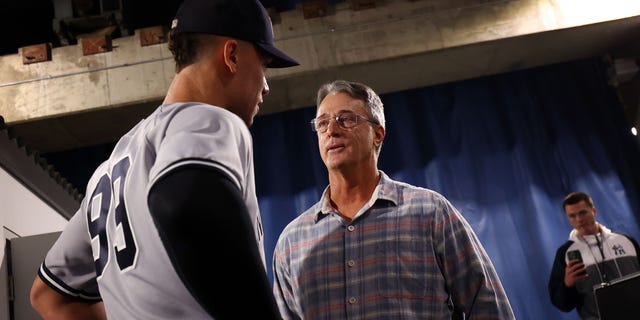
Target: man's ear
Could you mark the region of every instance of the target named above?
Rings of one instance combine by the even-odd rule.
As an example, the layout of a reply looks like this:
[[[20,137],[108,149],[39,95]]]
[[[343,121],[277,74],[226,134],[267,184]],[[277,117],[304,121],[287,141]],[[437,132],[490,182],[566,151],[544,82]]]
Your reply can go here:
[[[237,40],[232,39],[228,39],[224,41],[223,47],[223,51],[224,63],[228,69],[232,73],[237,73],[238,54],[239,48]]]
[[[375,126],[374,127],[374,134],[375,132],[374,140],[374,144],[377,146],[381,145],[384,139],[386,133],[385,132],[385,128],[379,125]]]

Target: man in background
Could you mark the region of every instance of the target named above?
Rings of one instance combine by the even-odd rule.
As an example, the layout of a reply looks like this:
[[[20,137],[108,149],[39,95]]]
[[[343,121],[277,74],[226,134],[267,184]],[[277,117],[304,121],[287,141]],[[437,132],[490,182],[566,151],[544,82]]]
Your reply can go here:
[[[32,287],[31,300],[33,307],[46,319],[250,319],[257,315],[261,319],[281,319],[266,274],[261,220],[255,192],[252,140],[249,129],[269,89],[265,77],[266,67],[294,67],[298,63],[275,47],[270,18],[258,0],[184,0],[173,21],[169,43],[176,65],[176,73],[162,105],[119,140],[107,161],[98,167],[88,183],[85,199],[45,258]],[[248,302],[247,307],[237,308],[239,301]]]
[[[629,236],[611,231],[596,220],[597,210],[590,196],[582,192],[573,192],[566,196],[562,204],[566,216],[573,229],[569,235],[569,240],[557,249],[548,285],[551,301],[555,307],[565,312],[576,309],[581,319],[600,319],[594,295],[594,286],[613,280],[640,270],[640,262],[637,257],[640,249],[636,240]]]

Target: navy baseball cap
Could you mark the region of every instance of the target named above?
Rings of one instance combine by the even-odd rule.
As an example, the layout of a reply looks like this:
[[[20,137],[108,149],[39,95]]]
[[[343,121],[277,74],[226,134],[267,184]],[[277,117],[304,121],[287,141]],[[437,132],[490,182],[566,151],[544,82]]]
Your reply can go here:
[[[299,65],[297,61],[275,47],[271,20],[266,10],[258,0],[184,0],[178,10],[171,26],[171,33],[176,34],[185,32],[213,34],[243,40],[254,44],[273,58],[267,67],[274,68],[281,68]]]

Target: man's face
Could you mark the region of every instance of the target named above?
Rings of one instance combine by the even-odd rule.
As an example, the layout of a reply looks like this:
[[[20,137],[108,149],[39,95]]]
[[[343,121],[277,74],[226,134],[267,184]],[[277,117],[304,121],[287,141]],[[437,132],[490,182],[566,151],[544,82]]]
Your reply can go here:
[[[366,120],[368,117],[363,101],[356,99],[345,93],[334,93],[326,96],[318,107],[316,115],[316,119],[323,119],[328,120],[325,132],[317,132],[318,136],[319,149],[321,157],[329,170],[336,169],[354,168],[361,164],[376,158],[374,144],[381,142],[382,136],[376,136],[375,126]],[[334,117],[345,112],[352,112],[356,115],[361,116],[357,120],[357,124],[351,128],[345,128],[338,124]]]
[[[259,111],[259,106],[263,101],[263,97],[269,93],[269,89],[265,75],[266,73],[266,65],[270,63],[271,57],[261,53],[253,44],[242,41],[238,41],[238,68],[237,73],[234,79],[235,87],[238,90],[233,105],[236,107],[232,111],[243,119],[247,126],[251,126],[255,117]]]
[[[596,209],[589,206],[585,201],[581,201],[577,203],[572,205],[566,205],[564,209],[569,222],[578,233],[580,236],[598,234],[598,229],[595,218],[596,216]]]

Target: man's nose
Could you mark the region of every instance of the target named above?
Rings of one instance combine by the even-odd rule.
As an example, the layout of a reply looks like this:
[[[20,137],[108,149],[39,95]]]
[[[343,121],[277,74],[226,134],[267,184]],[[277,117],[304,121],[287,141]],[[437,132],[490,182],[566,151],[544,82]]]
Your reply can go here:
[[[269,90],[269,86],[267,82],[266,77],[263,77],[263,86],[262,95],[266,95],[270,92]]]
[[[341,127],[335,117],[331,117],[327,125],[327,132],[332,133],[336,131],[341,129]]]

